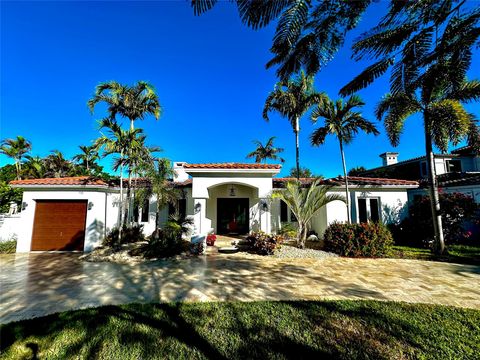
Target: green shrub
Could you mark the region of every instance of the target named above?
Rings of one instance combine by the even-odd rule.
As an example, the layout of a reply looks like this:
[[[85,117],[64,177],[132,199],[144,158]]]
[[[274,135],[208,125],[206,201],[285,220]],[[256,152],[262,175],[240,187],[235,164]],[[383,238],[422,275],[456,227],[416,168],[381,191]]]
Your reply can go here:
[[[346,224],[342,223],[333,223],[327,229],[324,234],[325,250],[333,252],[342,256],[355,257],[381,257],[388,253],[391,249],[393,244],[392,236],[388,228],[384,225],[379,223]]]
[[[134,225],[129,227],[124,225],[122,229],[122,239],[119,238],[119,228],[113,228],[107,235],[103,241],[103,246],[115,248],[120,248],[122,244],[132,243],[140,241],[146,241],[145,237],[143,233],[143,225]]]
[[[7,254],[14,253],[16,252],[17,240],[8,240],[10,241],[0,242],[0,253],[3,254]]]
[[[445,194],[447,193],[440,193],[440,203],[444,237],[446,244],[462,244],[471,245],[480,244],[480,207],[475,202],[472,197],[459,193]],[[409,209],[409,217],[405,219],[398,225],[391,226],[395,244],[417,247],[428,247],[433,239],[433,226],[430,201],[428,196],[422,196],[414,201]]]
[[[287,222],[283,222],[282,224],[281,222],[281,228],[278,232],[278,234],[284,236],[285,238],[292,239],[296,239],[297,237],[298,230],[297,226],[291,223]]]
[[[279,235],[267,234],[263,232],[254,232],[249,235],[246,239],[254,252],[260,255],[274,255],[275,250],[279,248],[283,240],[283,237]]]

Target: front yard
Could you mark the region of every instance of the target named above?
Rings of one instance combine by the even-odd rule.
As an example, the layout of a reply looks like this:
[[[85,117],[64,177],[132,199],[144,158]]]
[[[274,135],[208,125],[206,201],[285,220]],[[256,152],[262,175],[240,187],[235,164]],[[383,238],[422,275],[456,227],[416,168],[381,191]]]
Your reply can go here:
[[[322,356],[349,359],[418,359],[475,358],[480,352],[480,311],[441,306],[369,301],[308,301],[302,302],[271,302],[181,303],[111,306],[62,313],[36,319],[7,324],[1,328],[1,359],[29,359],[33,358],[64,359],[74,358],[139,359],[164,358],[186,359],[197,358],[318,358]]]
[[[427,260],[465,264],[476,265],[480,265],[480,246],[454,245],[450,245],[448,248],[448,254],[440,256],[434,255],[430,249],[410,247],[406,246],[394,246],[388,257],[395,258]]]

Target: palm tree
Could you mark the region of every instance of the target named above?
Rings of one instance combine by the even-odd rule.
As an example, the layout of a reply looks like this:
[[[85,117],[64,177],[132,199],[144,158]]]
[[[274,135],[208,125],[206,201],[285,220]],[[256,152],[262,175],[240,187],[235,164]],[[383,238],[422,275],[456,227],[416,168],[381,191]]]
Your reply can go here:
[[[145,176],[150,180],[150,186],[144,189],[141,193],[140,198],[149,198],[153,195],[156,199],[156,207],[155,230],[158,230],[160,225],[160,210],[169,204],[176,206],[176,202],[179,197],[179,191],[173,186],[169,180],[173,177],[174,173],[170,160],[165,158],[157,158],[145,168]]]
[[[236,4],[242,22],[253,29],[259,29],[278,19],[271,49],[274,57],[266,64],[267,69],[278,64],[277,75],[281,80],[286,80],[292,75],[303,69],[310,75],[314,75],[331,60],[343,44],[347,32],[355,27],[359,21],[361,16],[372,0],[343,1],[333,0],[258,0],[254,1],[236,0]],[[218,0],[192,0],[191,3],[196,15],[204,13],[213,7]]]
[[[33,157],[28,155],[25,157],[27,161],[24,163],[23,172],[22,170],[23,175],[27,178],[34,179],[42,178],[45,177],[46,170],[45,169],[45,164],[44,159],[38,156]]]
[[[462,103],[480,99],[480,81],[466,81],[466,74],[471,65],[473,53],[472,48],[476,44],[479,37],[478,24],[480,20],[478,9],[464,11],[465,0],[444,0],[426,5],[422,2],[393,2],[388,13],[373,30],[365,34],[353,46],[355,60],[369,57],[377,60],[339,91],[344,95],[353,93],[367,86],[391,68],[390,91],[377,106],[376,113],[377,119],[383,119],[391,144],[397,146],[406,119],[417,113],[422,114],[430,196],[435,242],[435,252],[442,254],[445,249],[433,149],[433,144],[445,153],[448,149],[449,142],[456,144],[466,137],[470,144],[477,149],[480,137],[476,119],[464,109]]]
[[[130,130],[134,130],[134,121],[139,120],[143,120],[147,115],[152,115],[158,120],[161,114],[162,109],[157,95],[153,86],[144,81],[139,81],[133,86],[123,85],[115,81],[105,83],[100,83],[96,88],[95,94],[87,103],[90,110],[93,113],[95,106],[99,103],[103,103],[107,104],[109,116],[113,119],[118,115],[130,121]]]
[[[82,145],[78,147],[81,151],[81,152],[73,157],[73,160],[81,164],[86,168],[86,172],[90,174],[90,170],[91,168],[99,158],[99,156],[98,151],[94,145],[90,146],[84,146]]]
[[[303,187],[300,181],[296,180],[287,182],[284,189],[273,191],[272,198],[284,201],[296,218],[298,222],[298,226],[297,247],[304,248],[311,220],[320,209],[329,203],[336,200],[345,201],[343,196],[336,194],[327,194],[333,187],[329,185],[320,185],[321,179],[315,179],[308,187]]]
[[[322,93],[317,93],[314,88],[314,81],[312,77],[307,77],[303,71],[299,75],[287,81],[277,83],[274,90],[268,96],[265,103],[263,111],[263,118],[267,121],[269,121],[268,113],[271,111],[276,111],[282,116],[288,119],[293,129],[295,135],[296,151],[296,162],[297,174],[300,174],[299,145],[299,135],[300,127],[299,125],[301,117],[314,105],[322,102],[325,95]]]
[[[123,130],[117,122],[109,118],[106,118],[100,121],[100,128],[104,128],[108,131],[107,135],[102,134],[102,136],[95,141],[95,146],[98,151],[102,147],[104,151],[102,155],[104,157],[114,154],[118,154],[119,158],[115,160],[113,167],[114,171],[120,170],[120,190],[119,213],[119,224],[120,238],[123,225],[124,198],[123,197],[123,179],[124,161],[128,156],[130,148],[138,145],[138,135],[142,133],[142,129],[128,130]]]
[[[324,126],[320,127],[313,132],[311,136],[311,141],[312,145],[317,146],[324,144],[326,139],[327,135],[333,135],[338,138],[342,162],[344,176],[348,223],[351,223],[351,217],[349,195],[349,189],[344,150],[344,146],[349,144],[360,130],[368,134],[378,135],[379,133],[374,124],[363,117],[361,113],[353,110],[356,107],[362,107],[364,103],[359,96],[353,94],[345,103],[341,98],[335,102],[327,98],[314,109],[311,118],[314,123],[320,118],[324,119]]]
[[[276,137],[270,137],[266,144],[264,145],[258,140],[254,140],[254,144],[256,145],[256,149],[247,155],[247,158],[255,158],[255,162],[258,163],[265,161],[266,164],[268,159],[283,162],[284,164],[285,160],[277,155],[285,150],[284,149],[275,147],[273,143]]]
[[[21,164],[22,160],[25,156],[31,149],[31,142],[27,140],[21,136],[17,136],[16,139],[6,139],[1,142],[0,148],[0,152],[14,160],[17,176],[17,180],[21,180]]]
[[[72,163],[64,157],[62,153],[58,150],[52,150],[50,155],[49,155],[44,159],[45,173],[46,176],[49,177],[61,178],[62,177],[69,176],[72,170]]]

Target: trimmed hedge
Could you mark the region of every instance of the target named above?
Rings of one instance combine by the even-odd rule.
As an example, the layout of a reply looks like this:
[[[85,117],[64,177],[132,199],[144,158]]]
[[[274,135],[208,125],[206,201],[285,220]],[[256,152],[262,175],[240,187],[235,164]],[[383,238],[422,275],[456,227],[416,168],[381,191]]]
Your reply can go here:
[[[8,240],[10,241],[0,242],[0,253],[5,254],[15,253],[16,252],[17,240]]]
[[[353,257],[381,257],[385,255],[392,249],[393,243],[392,234],[386,226],[380,223],[368,223],[354,224],[338,223],[334,222],[326,230],[324,236],[325,246],[325,250],[333,252],[342,256]]]

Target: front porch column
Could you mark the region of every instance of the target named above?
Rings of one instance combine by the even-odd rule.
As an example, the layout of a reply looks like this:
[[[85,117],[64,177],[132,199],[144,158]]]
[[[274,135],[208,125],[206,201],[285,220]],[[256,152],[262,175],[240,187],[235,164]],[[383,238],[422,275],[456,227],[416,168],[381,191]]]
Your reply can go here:
[[[208,199],[202,198],[195,198],[193,203],[194,205],[194,217],[193,215],[194,223],[194,234],[199,235],[206,235],[210,229],[207,229],[206,218],[206,200]]]

